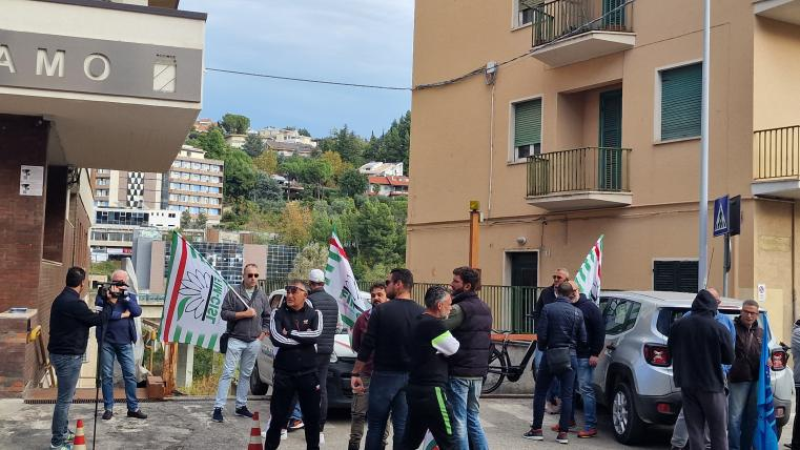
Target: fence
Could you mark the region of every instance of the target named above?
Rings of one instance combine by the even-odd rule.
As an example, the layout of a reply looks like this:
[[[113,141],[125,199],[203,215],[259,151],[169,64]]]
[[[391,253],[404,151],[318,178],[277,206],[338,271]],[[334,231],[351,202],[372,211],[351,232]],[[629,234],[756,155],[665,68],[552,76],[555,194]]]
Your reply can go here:
[[[788,178],[797,179],[800,175],[800,126],[785,127],[755,131],[754,136],[754,180],[762,180]]]
[[[586,147],[581,148],[544,153],[532,156],[528,159],[527,182],[527,196],[532,197],[562,192],[589,191],[629,192],[629,159],[631,149],[606,147]]]
[[[527,4],[533,4],[533,32],[532,39],[534,47],[545,44],[564,38],[592,31],[633,32],[633,1],[615,0],[554,0],[540,3],[528,0]]]
[[[533,333],[533,320],[528,316],[533,313],[535,302],[541,289],[536,287],[527,287],[484,285],[478,293],[481,298],[487,303],[493,315],[493,328],[507,330],[527,334]],[[425,283],[415,283],[412,289],[412,298],[419,303],[423,302],[425,292],[430,287],[445,284]],[[268,293],[286,286],[287,280],[281,279],[275,280],[261,280],[261,287]],[[360,290],[367,292],[373,282],[358,282]]]

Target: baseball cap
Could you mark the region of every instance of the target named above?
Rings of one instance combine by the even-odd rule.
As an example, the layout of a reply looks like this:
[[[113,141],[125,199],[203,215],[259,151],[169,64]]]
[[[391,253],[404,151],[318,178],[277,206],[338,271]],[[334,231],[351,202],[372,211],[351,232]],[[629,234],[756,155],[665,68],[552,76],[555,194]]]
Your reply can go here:
[[[324,283],[325,281],[325,275],[323,271],[319,269],[312,269],[309,274],[309,281],[315,283]]]

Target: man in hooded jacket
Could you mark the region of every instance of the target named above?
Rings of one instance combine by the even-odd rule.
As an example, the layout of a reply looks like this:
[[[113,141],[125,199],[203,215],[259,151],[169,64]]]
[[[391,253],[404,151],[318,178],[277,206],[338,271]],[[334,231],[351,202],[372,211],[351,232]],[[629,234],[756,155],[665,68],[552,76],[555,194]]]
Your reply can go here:
[[[717,302],[713,294],[706,290],[701,290],[693,301],[691,316],[680,319],[673,325],[668,341],[669,351],[673,358],[673,370],[675,385],[681,388],[682,400],[689,436],[689,446],[695,449],[704,448],[704,426],[708,426],[712,448],[716,450],[728,450],[727,423],[727,403],[724,376],[721,365],[733,363],[735,357],[733,344],[728,330],[716,321]]]

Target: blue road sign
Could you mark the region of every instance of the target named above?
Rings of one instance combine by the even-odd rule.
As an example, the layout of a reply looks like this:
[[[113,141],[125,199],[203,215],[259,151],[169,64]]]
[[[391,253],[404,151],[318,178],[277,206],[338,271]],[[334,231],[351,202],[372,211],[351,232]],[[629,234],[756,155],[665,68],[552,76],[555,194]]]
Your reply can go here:
[[[713,234],[715,237],[724,235],[729,232],[729,196],[725,196],[716,199],[714,204],[713,223]]]

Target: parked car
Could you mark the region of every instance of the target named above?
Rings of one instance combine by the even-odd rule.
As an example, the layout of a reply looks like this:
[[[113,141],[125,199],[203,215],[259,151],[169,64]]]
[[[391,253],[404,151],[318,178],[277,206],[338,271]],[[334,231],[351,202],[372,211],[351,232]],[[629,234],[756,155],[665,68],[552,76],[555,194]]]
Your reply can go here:
[[[690,310],[695,294],[671,292],[608,292],[601,296],[600,307],[606,326],[606,346],[600,357],[593,380],[598,402],[611,409],[614,437],[622,444],[635,444],[645,435],[648,424],[674,424],[681,406],[680,389],[676,387],[673,378],[672,359],[667,347],[667,341],[672,324]],[[779,432],[788,421],[791,414],[794,395],[793,372],[787,365],[787,350],[773,338],[769,345],[773,362],[771,382],[774,397],[775,413]],[[725,298],[719,308],[720,312],[733,318],[738,316],[742,302],[734,299]],[[766,311],[762,309],[759,324],[763,325]]]
[[[347,329],[338,329],[335,337],[334,346],[334,351],[331,355],[327,378],[328,402],[329,408],[347,408],[351,407],[352,393],[350,385],[350,376],[357,356],[351,347],[350,336]],[[265,395],[272,383],[273,373],[273,360],[275,353],[270,339],[266,338],[262,342],[261,350],[258,355],[250,380],[251,386],[251,392],[255,395]],[[269,294],[269,300],[271,308],[277,308],[283,301],[286,294],[285,289],[278,289]],[[361,297],[366,299],[369,305],[369,293],[360,292]]]

